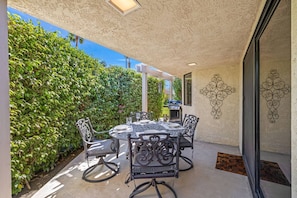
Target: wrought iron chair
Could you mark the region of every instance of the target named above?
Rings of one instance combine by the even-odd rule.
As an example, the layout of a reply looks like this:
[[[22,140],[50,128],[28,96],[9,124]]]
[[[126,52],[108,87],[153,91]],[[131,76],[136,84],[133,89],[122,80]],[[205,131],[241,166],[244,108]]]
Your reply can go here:
[[[185,171],[190,169],[193,168],[193,161],[189,158],[183,155],[182,154],[182,150],[184,150],[186,148],[191,148],[192,150],[192,159],[193,157],[193,151],[194,153],[193,145],[195,130],[199,120],[199,118],[194,115],[187,114],[186,113],[182,124],[185,129],[185,131],[181,137],[180,140],[180,158],[184,160],[189,166],[190,167],[184,168],[180,168],[180,171]]]
[[[151,112],[146,112],[142,111],[140,112],[133,112],[129,115],[131,116],[133,121],[137,121],[136,114],[138,113],[140,114],[140,118],[138,119],[143,120],[152,120],[153,118],[153,113]]]
[[[119,147],[119,140],[114,138],[108,139],[101,139],[103,140],[96,139],[96,135],[101,134],[108,133],[108,131],[104,131],[100,132],[95,131],[92,126],[89,118],[83,118],[76,121],[76,125],[79,131],[83,141],[84,150],[88,165],[89,166],[83,173],[82,179],[89,182],[100,182],[105,181],[111,178],[116,175],[119,171],[119,165],[113,162],[108,162],[103,159],[109,154],[115,154],[118,159]],[[90,178],[91,172],[99,165],[105,166],[113,172],[109,175],[105,176],[100,176],[99,179]],[[97,164],[90,166],[89,165],[88,157],[94,156],[99,159]]]
[[[162,185],[166,187],[177,197],[177,195],[174,189],[164,181],[157,181],[157,178],[174,177],[178,178],[179,168],[179,138],[171,138],[169,133],[146,133],[140,134],[138,138],[132,137],[128,134],[128,143],[130,155],[130,181],[137,179],[145,179],[149,178],[151,181],[144,182],[135,187],[135,188],[129,197],[132,198],[136,195],[143,192],[153,186],[157,193],[159,198],[162,198],[158,185]]]

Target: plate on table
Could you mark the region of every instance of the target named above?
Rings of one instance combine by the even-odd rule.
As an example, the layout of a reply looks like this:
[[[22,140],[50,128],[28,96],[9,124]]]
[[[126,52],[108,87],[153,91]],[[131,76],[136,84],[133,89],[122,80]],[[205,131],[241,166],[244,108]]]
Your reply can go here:
[[[173,128],[177,128],[181,126],[177,123],[170,123],[169,122],[168,127]]]
[[[144,120],[143,120],[138,121],[142,124],[146,124],[150,122],[151,121],[146,119]]]
[[[128,129],[130,127],[126,125],[119,125],[115,127],[114,130],[119,131],[124,131]]]

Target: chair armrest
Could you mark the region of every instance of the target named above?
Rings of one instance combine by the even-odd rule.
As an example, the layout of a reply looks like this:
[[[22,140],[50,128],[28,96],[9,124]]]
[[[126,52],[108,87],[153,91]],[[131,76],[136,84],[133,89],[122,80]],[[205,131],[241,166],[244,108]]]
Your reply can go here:
[[[102,140],[95,141],[89,142],[91,141],[83,140],[85,144],[86,143],[88,145],[100,144],[100,141]]]
[[[109,135],[109,131],[100,131],[100,132],[93,130],[94,136],[94,138],[98,140],[109,139],[108,137],[111,137]],[[100,136],[101,134],[101,138]]]
[[[93,129],[94,134],[100,134],[109,133],[109,131],[101,131],[99,132]]]

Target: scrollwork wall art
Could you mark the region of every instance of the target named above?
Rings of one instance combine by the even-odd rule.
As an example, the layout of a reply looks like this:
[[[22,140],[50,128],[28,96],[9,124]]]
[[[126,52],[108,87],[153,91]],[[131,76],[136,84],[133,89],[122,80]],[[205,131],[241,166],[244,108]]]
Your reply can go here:
[[[219,74],[215,74],[212,78],[210,82],[204,88],[200,90],[200,93],[204,95],[209,98],[210,104],[212,108],[211,115],[212,115],[214,119],[220,119],[220,118],[222,115],[221,107],[223,104],[224,99],[229,95],[235,92],[235,88],[233,88],[224,83],[222,79]]]
[[[271,70],[267,78],[260,86],[260,93],[262,97],[266,100],[266,104],[268,108],[268,113],[267,117],[268,117],[270,123],[275,123],[278,118],[279,118],[278,109],[280,105],[281,98],[283,98],[286,94],[290,93],[290,86],[287,84],[281,79],[279,74],[276,69],[272,69],[274,70]]]

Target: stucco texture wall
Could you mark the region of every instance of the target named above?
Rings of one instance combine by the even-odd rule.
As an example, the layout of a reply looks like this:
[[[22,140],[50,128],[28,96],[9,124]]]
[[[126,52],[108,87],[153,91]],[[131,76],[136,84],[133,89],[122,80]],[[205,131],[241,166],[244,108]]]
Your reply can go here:
[[[292,197],[297,197],[297,1],[291,1],[292,4],[291,9],[291,36],[292,40],[291,51],[291,66],[292,74],[291,72],[292,78],[291,77],[292,86],[292,90],[291,103],[292,107],[291,116],[292,116],[291,121],[291,145],[292,143],[291,150],[292,153],[291,157],[292,167],[291,165],[292,180],[291,184],[292,188]]]
[[[192,106],[183,106],[183,112],[193,114],[199,117],[200,119],[196,130],[195,139],[208,142],[222,144],[237,146],[239,145],[239,122],[240,118],[239,111],[239,96],[241,92],[239,90],[239,66],[223,66],[209,69],[195,70],[192,73]]]

